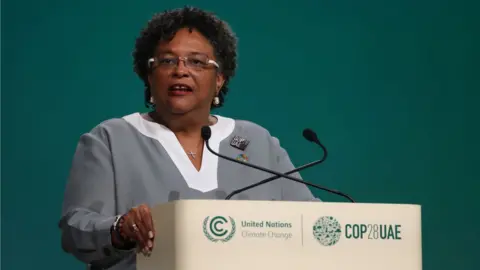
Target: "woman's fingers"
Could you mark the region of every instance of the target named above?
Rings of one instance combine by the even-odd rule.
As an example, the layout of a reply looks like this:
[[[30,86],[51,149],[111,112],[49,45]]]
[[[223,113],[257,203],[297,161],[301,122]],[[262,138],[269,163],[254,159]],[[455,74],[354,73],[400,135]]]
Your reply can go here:
[[[144,237],[145,237],[146,241],[146,245],[144,249],[144,255],[146,251],[147,252],[148,256],[153,249],[154,245],[154,243],[153,222],[152,221],[151,211],[147,205],[141,205],[139,208],[139,212],[141,216],[142,222],[143,227],[144,225],[144,231],[142,231]]]
[[[147,230],[143,220],[141,212],[141,208],[139,207],[138,209],[137,207],[134,213],[135,217],[136,229],[136,233],[140,241],[140,243],[142,246],[146,246],[148,239]]]
[[[155,235],[155,231],[154,227],[153,220],[149,207],[145,205],[145,206],[140,208],[141,215],[143,223],[145,226],[146,231],[146,235],[147,239],[152,243],[148,245],[151,248],[153,248],[153,242]]]
[[[145,255],[149,255],[152,250],[154,246],[154,242],[155,232],[154,227],[153,220],[150,209],[147,205],[143,204],[136,207],[132,208],[128,213],[125,218],[125,223],[124,234],[136,242],[138,247],[138,251],[142,252]]]
[[[148,206],[143,204],[135,208],[134,214],[135,212],[136,231],[142,253],[145,255],[149,255],[152,250],[154,245],[154,241],[153,224],[150,210]]]
[[[138,221],[139,225],[139,232],[141,236],[143,250],[141,250],[145,253],[143,254],[148,253],[152,250],[153,246],[153,242],[150,236],[151,229],[150,226],[151,226],[149,221],[150,219],[150,212],[147,206],[143,205],[140,205],[136,213],[136,217]]]

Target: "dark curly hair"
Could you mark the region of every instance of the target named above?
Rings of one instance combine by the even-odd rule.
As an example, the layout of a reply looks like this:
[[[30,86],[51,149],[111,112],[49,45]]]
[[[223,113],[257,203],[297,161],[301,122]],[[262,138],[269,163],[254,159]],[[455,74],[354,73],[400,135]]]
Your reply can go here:
[[[168,10],[154,15],[145,28],[141,31],[140,36],[136,39],[135,48],[133,52],[134,68],[135,73],[142,79],[145,85],[145,104],[147,108],[151,108],[150,98],[151,94],[148,79],[148,75],[150,71],[147,64],[148,59],[152,57],[159,42],[165,41],[169,41],[173,38],[177,31],[183,28],[195,29],[207,38],[213,47],[215,54],[220,66],[220,70],[226,80],[219,93],[220,104],[215,107],[221,107],[228,91],[228,84],[230,79],[234,76],[237,64],[237,39],[235,35],[228,24],[218,18],[213,13],[192,7],[187,6],[178,9]]]

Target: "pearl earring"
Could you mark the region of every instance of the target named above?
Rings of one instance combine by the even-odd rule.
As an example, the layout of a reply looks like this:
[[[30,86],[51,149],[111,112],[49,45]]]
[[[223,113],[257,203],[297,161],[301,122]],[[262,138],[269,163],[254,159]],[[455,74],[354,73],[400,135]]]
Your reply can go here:
[[[220,100],[219,97],[214,97],[213,102],[214,105],[217,106],[220,104]]]
[[[154,104],[155,102],[154,98],[153,97],[152,95],[150,98],[150,103]]]

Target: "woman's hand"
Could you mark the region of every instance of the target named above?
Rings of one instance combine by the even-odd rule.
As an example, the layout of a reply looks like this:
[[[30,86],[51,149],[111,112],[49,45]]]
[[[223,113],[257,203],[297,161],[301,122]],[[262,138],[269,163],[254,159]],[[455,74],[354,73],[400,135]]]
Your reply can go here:
[[[131,242],[136,243],[137,249],[145,255],[149,255],[153,249],[154,245],[155,231],[152,217],[150,208],[146,204],[142,204],[129,210],[129,212],[122,216],[117,227],[120,235],[124,240]]]

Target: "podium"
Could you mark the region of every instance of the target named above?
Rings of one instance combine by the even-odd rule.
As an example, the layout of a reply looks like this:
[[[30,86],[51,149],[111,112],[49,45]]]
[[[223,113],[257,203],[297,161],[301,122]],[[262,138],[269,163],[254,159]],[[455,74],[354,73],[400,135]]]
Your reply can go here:
[[[421,209],[419,205],[390,204],[303,202],[272,201],[220,200],[181,200],[156,206],[152,209],[156,232],[155,248],[150,257],[144,257],[141,253],[137,257],[137,270],[247,270],[265,269],[280,270],[364,270],[422,270],[421,219]]]

